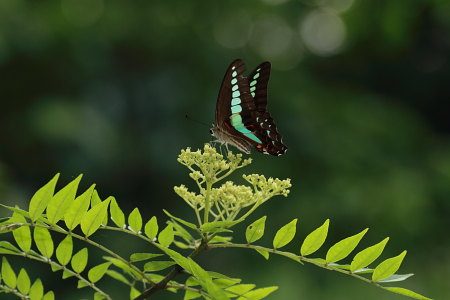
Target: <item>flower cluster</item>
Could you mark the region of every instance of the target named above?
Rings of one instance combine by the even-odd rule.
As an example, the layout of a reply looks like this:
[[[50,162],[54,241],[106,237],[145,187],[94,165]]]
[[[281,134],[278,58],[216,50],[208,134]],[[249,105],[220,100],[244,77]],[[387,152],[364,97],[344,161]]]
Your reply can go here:
[[[194,152],[189,148],[182,150],[178,158],[178,162],[188,167],[192,172],[190,175],[194,180],[199,179],[207,180],[213,182],[213,183],[223,179],[224,175],[227,176],[235,170],[251,163],[251,159],[242,159],[242,154],[234,154],[230,151],[228,152],[226,160],[222,154],[217,153],[216,149],[207,144],[205,144],[203,151],[199,150]]]
[[[217,188],[213,187],[214,184],[228,176],[237,169],[246,166],[251,163],[251,159],[242,159],[242,154],[234,154],[230,151],[225,159],[223,155],[216,152],[216,149],[206,144],[203,150],[192,151],[188,148],[182,151],[178,159],[179,162],[187,167],[191,171],[189,175],[196,183],[199,189],[199,193],[190,192],[185,185],[181,185],[174,188],[175,192],[191,207],[195,210],[197,215],[200,211],[205,210],[204,213],[213,217],[214,221],[232,221],[236,219],[239,213],[243,208],[251,206],[250,210],[244,215],[246,216],[260,205],[269,199],[277,195],[288,196],[291,185],[290,179],[281,180],[277,178],[267,178],[262,175],[253,174],[249,175],[243,175],[243,178],[253,186],[236,185],[229,180]]]

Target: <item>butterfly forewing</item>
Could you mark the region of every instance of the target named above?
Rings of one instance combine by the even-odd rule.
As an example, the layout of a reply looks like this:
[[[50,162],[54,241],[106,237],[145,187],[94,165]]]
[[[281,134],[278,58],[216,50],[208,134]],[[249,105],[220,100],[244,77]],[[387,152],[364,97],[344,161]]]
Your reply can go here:
[[[281,155],[288,149],[282,144],[281,137],[270,114],[267,111],[267,88],[271,66],[269,62],[265,62],[261,64],[246,78],[243,74],[245,71],[245,64],[239,59],[232,62],[225,75],[221,86],[216,106],[216,122],[213,133],[221,143],[233,144],[244,152],[249,153],[252,145],[260,152],[275,155]]]
[[[255,119],[258,113],[253,99],[250,93],[247,78],[244,77],[245,65],[242,60],[239,59],[232,62],[225,75],[222,84],[216,106],[216,126],[228,134],[230,138],[243,139],[248,143],[260,143],[261,141],[253,132],[252,128],[256,128]]]

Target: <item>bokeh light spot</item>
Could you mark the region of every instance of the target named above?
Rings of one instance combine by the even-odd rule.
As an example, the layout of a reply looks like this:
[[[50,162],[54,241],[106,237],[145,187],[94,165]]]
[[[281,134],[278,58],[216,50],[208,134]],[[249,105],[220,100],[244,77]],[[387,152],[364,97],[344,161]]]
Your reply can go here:
[[[335,11],[335,12],[342,13],[350,9],[354,2],[354,0],[319,0],[318,3],[324,7],[330,8],[331,9]]]
[[[309,13],[300,23],[300,34],[307,48],[312,52],[318,55],[325,56],[333,55],[339,51],[344,42],[346,34],[346,30],[345,25],[339,16],[332,11],[319,9],[321,10],[315,10]]]
[[[261,19],[255,22],[251,42],[257,53],[258,53],[263,57],[267,59],[275,59],[285,54],[293,44],[293,32],[291,29],[280,17],[270,16]]]

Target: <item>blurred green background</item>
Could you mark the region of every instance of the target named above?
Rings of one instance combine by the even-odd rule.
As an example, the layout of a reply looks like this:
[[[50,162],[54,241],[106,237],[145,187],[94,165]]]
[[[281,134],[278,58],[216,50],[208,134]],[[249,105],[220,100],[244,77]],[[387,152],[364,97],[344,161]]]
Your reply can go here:
[[[185,115],[208,124],[213,123],[216,97],[226,67],[234,58],[243,58],[250,70],[267,59],[273,66],[269,90],[269,108],[289,149],[281,158],[253,153],[254,163],[242,171],[292,179],[293,187],[289,198],[274,198],[255,213],[254,220],[269,213],[265,243],[269,246],[275,230],[294,218],[299,217],[297,243],[285,249],[297,252],[302,238],[327,218],[331,218],[330,235],[327,245],[370,226],[368,233],[358,249],[375,243],[387,236],[392,237],[382,258],[392,257],[407,248],[408,254],[399,273],[416,273],[404,283],[392,285],[410,288],[435,299],[450,299],[450,138],[450,3],[446,0],[272,0],[250,1],[119,1],[89,0],[35,1],[0,1],[0,202],[26,208],[32,193],[56,173],[61,172],[59,188],[83,172],[82,190],[95,182],[102,198],[114,195],[126,213],[138,206],[146,220],[154,215],[165,221],[160,209],[166,209],[181,217],[191,218],[190,211],[173,191],[173,185],[190,184],[186,169],[176,162],[177,154],[184,147],[198,148],[211,139],[207,127],[186,119]],[[260,286],[277,285],[282,287],[268,299],[398,299],[403,298],[342,275],[275,257],[268,262],[254,252],[223,249],[209,252],[199,260],[206,267]],[[60,280],[61,273],[52,273],[47,266],[21,259],[8,257],[14,269],[26,266],[34,278],[41,275],[46,290],[53,289],[59,299],[91,298],[88,289],[77,290],[75,278]],[[155,250],[121,235],[109,235],[101,232],[96,234],[101,242],[117,249],[122,254]],[[99,283],[119,299],[126,299],[128,292],[125,286],[112,281]],[[155,299],[180,299],[180,295],[156,294]],[[90,256],[91,264],[101,261],[95,251]],[[1,216],[10,213],[1,209]],[[243,242],[243,235],[235,240]]]

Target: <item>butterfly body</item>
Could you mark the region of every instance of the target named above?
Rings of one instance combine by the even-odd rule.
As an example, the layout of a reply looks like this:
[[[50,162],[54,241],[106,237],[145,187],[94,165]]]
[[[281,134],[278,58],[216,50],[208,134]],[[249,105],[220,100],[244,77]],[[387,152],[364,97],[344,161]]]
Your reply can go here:
[[[262,153],[274,155],[283,155],[288,148],[282,143],[282,139],[270,114],[267,110],[267,86],[270,74],[271,66],[269,62],[265,62],[260,65],[246,77],[244,77],[245,65],[242,60],[238,59],[231,63],[223,79],[216,105],[216,121],[211,129],[211,133],[216,139],[220,143],[234,146],[243,152],[249,154],[253,148]]]

